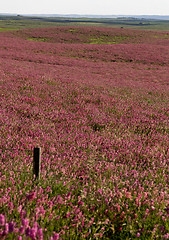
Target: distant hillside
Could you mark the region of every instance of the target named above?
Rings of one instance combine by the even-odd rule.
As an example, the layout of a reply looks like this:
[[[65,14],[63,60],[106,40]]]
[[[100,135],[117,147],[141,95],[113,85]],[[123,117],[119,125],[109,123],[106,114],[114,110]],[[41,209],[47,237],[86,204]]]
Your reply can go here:
[[[165,20],[169,20],[169,15],[164,16],[160,15],[86,15],[70,14],[65,15],[61,14],[40,14],[38,15],[24,15],[26,16],[30,16],[47,17],[58,17],[75,18],[128,18],[145,19],[150,19]]]
[[[58,17],[75,18],[129,18],[146,19],[152,19],[165,20],[169,20],[169,15],[164,16],[160,15],[87,15],[71,14],[64,14],[66,15],[60,14],[38,14],[32,15],[34,14],[30,15],[32,14],[28,15],[24,15],[26,16],[30,16],[45,17]]]
[[[85,14],[87,15],[73,14],[23,14],[19,15],[16,13],[17,14],[4,13],[0,13],[0,15],[5,16],[19,16],[36,17],[56,17],[73,18],[118,18],[123,19],[127,18],[142,19],[148,19],[165,20],[169,20],[169,15],[91,15]]]

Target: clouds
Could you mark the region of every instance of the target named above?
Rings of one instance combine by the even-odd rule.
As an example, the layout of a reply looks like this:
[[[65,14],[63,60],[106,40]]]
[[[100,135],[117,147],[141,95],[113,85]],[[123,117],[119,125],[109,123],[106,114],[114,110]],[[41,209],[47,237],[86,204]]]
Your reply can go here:
[[[110,0],[64,0],[60,1],[52,0],[28,0],[30,1],[24,0],[5,0],[7,1],[2,1],[1,6],[0,13],[16,13],[20,14],[27,13],[40,13],[63,14],[113,14],[134,14],[132,15],[139,14],[147,14],[168,15],[169,13],[169,0],[139,0],[141,1],[135,0],[120,0],[116,1]]]

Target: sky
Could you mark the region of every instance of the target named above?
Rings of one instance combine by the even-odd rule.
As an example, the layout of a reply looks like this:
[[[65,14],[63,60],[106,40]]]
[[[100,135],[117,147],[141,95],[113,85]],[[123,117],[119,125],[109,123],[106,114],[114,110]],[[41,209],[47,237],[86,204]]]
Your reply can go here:
[[[169,15],[169,0],[7,0],[1,1],[0,8],[0,13],[6,13],[27,14],[82,14],[105,15]]]

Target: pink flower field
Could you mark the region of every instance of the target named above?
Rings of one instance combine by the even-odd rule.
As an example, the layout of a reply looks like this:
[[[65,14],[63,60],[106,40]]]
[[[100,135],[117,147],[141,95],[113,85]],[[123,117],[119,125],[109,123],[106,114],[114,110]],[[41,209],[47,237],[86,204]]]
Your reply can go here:
[[[89,27],[58,27],[52,28],[30,29],[0,33],[0,239],[34,240],[38,239],[51,240],[116,239],[169,239],[169,33],[148,31]],[[33,150],[35,146],[40,146],[42,152],[40,180],[34,180],[32,168],[33,164]]]

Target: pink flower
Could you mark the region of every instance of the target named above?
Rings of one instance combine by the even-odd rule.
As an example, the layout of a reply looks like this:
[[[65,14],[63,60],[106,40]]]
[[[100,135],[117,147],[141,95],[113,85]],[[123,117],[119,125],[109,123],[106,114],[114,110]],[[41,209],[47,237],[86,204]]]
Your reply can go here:
[[[2,214],[0,214],[0,226],[4,226],[5,224],[5,216]]]
[[[5,235],[9,233],[9,224],[7,223],[6,222],[5,227],[4,233]]]
[[[40,240],[43,240],[43,229],[41,227],[39,230],[38,228],[37,234]]]
[[[36,237],[36,232],[37,232],[35,228],[34,228],[30,229],[29,237],[30,235],[31,239],[35,239]]]
[[[71,213],[70,212],[66,214],[66,218],[70,218],[69,217]]]
[[[26,234],[26,236],[30,236],[31,231],[30,228],[31,227],[28,227],[25,232]]]
[[[53,240],[58,240],[60,236],[58,233],[54,233]]]
[[[25,230],[25,227],[23,226],[21,226],[19,230],[20,234],[23,234]]]
[[[26,196],[29,201],[32,201],[36,196],[36,192],[32,192],[34,193],[27,194],[27,196]]]
[[[25,218],[26,219],[22,219],[22,225],[26,228],[28,228],[29,224],[29,219]]]
[[[57,203],[62,204],[63,200],[63,199],[59,194],[57,197]]]
[[[169,239],[169,233],[168,233],[164,235],[163,238],[164,239]]]
[[[85,202],[80,201],[79,200],[78,205],[82,205],[83,207],[84,203]]]
[[[17,209],[18,212],[20,213],[22,209],[22,205],[19,205],[19,207]]]
[[[10,222],[9,225],[9,232],[11,232],[11,234],[14,230],[14,226],[13,222]]]

